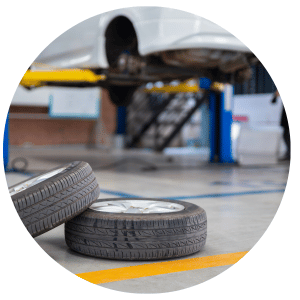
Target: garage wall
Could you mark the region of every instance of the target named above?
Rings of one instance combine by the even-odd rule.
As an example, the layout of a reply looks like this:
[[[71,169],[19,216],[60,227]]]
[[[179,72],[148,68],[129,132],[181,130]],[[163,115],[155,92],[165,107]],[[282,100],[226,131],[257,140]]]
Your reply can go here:
[[[92,121],[56,120],[54,121],[50,119],[32,119],[18,118],[13,115],[10,119],[10,144],[13,145],[23,146],[28,145],[48,145],[71,144],[85,144],[89,142],[88,138],[93,127],[94,126]],[[91,142],[94,142],[94,137]]]
[[[248,116],[248,124],[252,126],[276,126],[280,125],[280,121],[282,110],[282,102],[280,97],[278,97],[277,103],[273,104],[271,102],[273,94],[254,94],[250,95],[235,95],[233,99],[233,115],[238,116]]]
[[[28,90],[22,87],[23,86],[18,86],[15,93],[11,103],[11,105],[33,106],[42,106],[47,107],[49,102],[49,96],[51,92],[51,88],[47,87],[43,87],[31,90]]]
[[[72,144],[84,144],[91,143],[100,145],[109,146],[111,142],[111,136],[114,134],[116,126],[116,107],[110,101],[109,96],[106,90],[102,89],[101,110],[101,115],[98,121],[79,119],[54,119],[49,117],[48,112],[48,100],[51,88],[39,88],[32,91],[28,91],[20,87],[17,90],[10,107],[10,144],[19,146],[30,145],[49,145]]]

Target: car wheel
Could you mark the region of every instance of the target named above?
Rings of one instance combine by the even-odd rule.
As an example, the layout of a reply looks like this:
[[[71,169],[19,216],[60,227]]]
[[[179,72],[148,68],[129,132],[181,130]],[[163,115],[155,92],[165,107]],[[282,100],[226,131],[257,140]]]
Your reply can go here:
[[[125,260],[154,260],[172,258],[184,256],[197,252],[205,245],[207,232],[207,219],[205,211],[201,208],[193,204],[180,201],[145,199],[126,199],[110,199],[98,200],[88,209],[83,213],[65,224],[65,237],[67,245],[73,250],[86,255],[103,258]]]
[[[31,235],[34,237],[38,236],[67,221],[86,210],[98,197],[100,193],[100,189],[97,182],[94,174],[89,164],[84,162],[73,162],[71,163],[54,169],[24,181],[9,188],[10,195],[17,211],[22,221]]]
[[[131,102],[133,95],[137,88],[136,86],[110,86],[112,87],[108,87],[107,89],[109,93],[111,101],[114,105],[119,106],[128,106]]]

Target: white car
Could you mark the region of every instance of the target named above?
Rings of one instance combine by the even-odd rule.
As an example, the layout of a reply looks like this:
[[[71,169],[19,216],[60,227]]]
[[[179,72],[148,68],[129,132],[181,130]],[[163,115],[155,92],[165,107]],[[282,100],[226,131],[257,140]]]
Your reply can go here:
[[[135,7],[116,10],[92,17],[71,28],[56,39],[38,56],[34,62],[64,68],[87,68],[99,73],[107,74],[107,81],[98,84],[108,88],[112,101],[117,105],[125,105],[129,102],[133,92],[137,87],[145,83],[158,81],[169,82],[175,79],[182,80],[194,77],[209,77],[214,81],[225,82],[242,81],[248,79],[251,74],[250,63],[256,59],[251,51],[232,34],[215,24],[201,17],[182,11],[158,7]]]

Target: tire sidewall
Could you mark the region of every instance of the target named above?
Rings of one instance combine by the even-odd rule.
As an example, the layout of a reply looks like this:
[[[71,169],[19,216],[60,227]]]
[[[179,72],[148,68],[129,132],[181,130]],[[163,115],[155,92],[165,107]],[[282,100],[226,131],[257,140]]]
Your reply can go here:
[[[79,217],[85,217],[89,218],[115,220],[122,221],[138,221],[151,220],[155,221],[165,219],[177,219],[187,217],[194,215],[204,214],[206,218],[206,214],[204,209],[192,203],[176,200],[165,199],[145,198],[114,198],[112,199],[99,199],[93,203],[95,204],[101,202],[107,201],[130,200],[142,200],[150,201],[148,200],[156,201],[172,203],[180,204],[180,205],[184,206],[184,210],[175,212],[165,213],[142,214],[122,213],[98,212],[90,208],[89,208]]]

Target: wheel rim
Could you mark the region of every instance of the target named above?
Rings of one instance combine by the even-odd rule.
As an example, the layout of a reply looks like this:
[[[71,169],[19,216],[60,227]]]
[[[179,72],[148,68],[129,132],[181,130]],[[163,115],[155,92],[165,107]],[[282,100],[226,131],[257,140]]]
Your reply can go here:
[[[123,199],[125,200],[105,201],[97,202],[93,204],[89,208],[98,212],[119,213],[142,214],[166,213],[178,212],[184,210],[184,206],[180,204],[171,202],[167,202],[151,200],[135,199],[137,200],[127,200]]]
[[[15,186],[14,187],[9,189],[10,196],[12,196],[33,186],[50,178],[60,173],[66,169],[67,167],[68,166],[61,168],[60,168],[41,175],[32,179],[30,179],[27,181]]]

